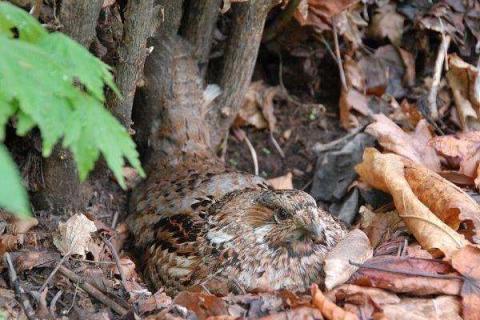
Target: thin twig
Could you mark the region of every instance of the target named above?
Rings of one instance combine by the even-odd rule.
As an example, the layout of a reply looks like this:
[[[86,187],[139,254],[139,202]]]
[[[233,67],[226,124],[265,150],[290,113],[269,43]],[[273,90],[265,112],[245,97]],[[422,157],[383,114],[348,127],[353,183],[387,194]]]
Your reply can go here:
[[[65,311],[63,312],[68,315],[72,309],[75,303],[75,301],[78,291],[79,286],[79,282],[76,282],[75,287],[74,296],[73,294],[72,302],[69,308]]]
[[[8,269],[9,278],[11,286],[14,288],[16,297],[20,304],[26,316],[30,320],[37,320],[38,318],[35,313],[26,293],[24,289],[21,287],[20,282],[17,277],[17,274],[12,262],[10,255],[7,251],[4,255],[5,264],[7,265]]]
[[[254,173],[255,175],[259,175],[259,170],[257,153],[252,144],[248,138],[246,134],[245,133],[244,139],[250,152],[254,166]]]
[[[317,143],[314,145],[312,149],[314,153],[318,154],[334,149],[341,147],[343,143],[347,142],[349,140],[356,135],[361,132],[365,129],[365,126],[361,126],[356,128],[347,134],[343,136],[342,137],[332,141],[325,144]]]
[[[375,270],[379,271],[405,275],[414,276],[419,276],[440,279],[446,279],[463,280],[464,278],[460,276],[451,275],[435,274],[426,272],[418,271],[415,272],[411,271],[393,269],[389,269],[376,266],[374,266],[364,263],[365,264],[358,263],[351,261],[349,261],[350,264],[357,267],[367,269]]]
[[[114,230],[117,224],[119,215],[119,211],[117,211],[119,210],[115,211],[112,221],[111,226],[112,229]]]
[[[62,290],[59,290],[52,299],[51,303],[50,304],[49,310],[53,317],[56,318],[56,304],[58,300],[61,296],[63,292]]]
[[[112,244],[108,239],[104,238],[103,239],[104,243],[105,243],[111,252],[115,261],[118,270],[120,275],[122,285],[127,293],[128,293],[130,297],[131,295],[130,291],[127,288],[127,282],[125,274],[121,265],[120,259],[116,250]]]
[[[339,46],[338,34],[335,25],[333,25],[334,44],[335,48],[335,53],[339,70],[340,76],[341,81],[343,89],[346,90],[348,89],[344,70]]]
[[[70,260],[79,262],[83,263],[98,264],[105,264],[113,265],[117,264],[113,261],[96,261],[84,259],[70,258]]]
[[[49,275],[39,290],[40,293],[43,292],[48,285],[51,280],[54,276],[60,267],[70,255],[73,248],[73,246],[70,246],[70,248],[68,252],[63,256]]]
[[[435,63],[434,73],[431,88],[428,97],[428,104],[430,111],[431,116],[433,120],[437,120],[439,115],[438,116],[437,95],[438,89],[441,79],[442,69],[445,58],[451,39],[449,35],[442,36],[442,39],[437,55]]]
[[[80,288],[81,288],[86,292],[96,299],[104,304],[120,315],[123,316],[127,314],[128,310],[123,307],[114,301],[103,293],[98,289],[89,283],[85,281],[79,276],[75,274],[75,273],[64,266],[60,266],[58,271],[70,280],[79,284]]]
[[[270,137],[271,141],[275,148],[278,152],[280,154],[281,158],[285,158],[285,154],[279,144],[275,138],[272,131],[271,133],[270,131]]]

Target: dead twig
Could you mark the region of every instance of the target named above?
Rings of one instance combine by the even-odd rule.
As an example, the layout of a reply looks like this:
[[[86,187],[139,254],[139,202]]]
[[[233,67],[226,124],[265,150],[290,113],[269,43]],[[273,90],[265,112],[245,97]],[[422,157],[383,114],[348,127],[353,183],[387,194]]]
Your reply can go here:
[[[259,170],[257,153],[252,144],[248,138],[246,134],[245,133],[244,139],[245,143],[246,143],[252,157],[252,159],[254,166],[254,173],[255,175],[259,175]]]
[[[361,126],[356,128],[349,133],[343,136],[342,137],[332,141],[325,144],[317,143],[313,146],[312,151],[317,155],[324,152],[341,147],[343,143],[345,143],[353,137],[364,130],[365,126]]]
[[[449,46],[451,39],[450,35],[445,35],[444,36],[442,32],[442,39],[437,55],[435,63],[434,73],[431,87],[429,92],[428,99],[428,105],[432,119],[437,120],[439,115],[438,114],[437,97],[438,89],[441,79],[442,69]]]
[[[281,158],[285,158],[285,153],[283,151],[281,147],[275,138],[272,131],[271,133],[270,131],[270,138],[272,143],[279,154],[280,154]]]
[[[30,320],[36,320],[38,319],[28,298],[27,294],[20,284],[20,281],[18,280],[16,270],[15,270],[9,253],[7,251],[4,255],[5,266],[6,265],[8,269],[10,284],[14,289],[16,297],[22,308],[26,316]]]
[[[62,290],[59,290],[52,299],[51,303],[50,304],[49,310],[52,316],[54,316],[55,319],[56,317],[56,305],[58,300],[61,296],[63,292]]]
[[[127,310],[116,302],[107,296],[98,289],[89,283],[85,281],[79,276],[74,273],[74,272],[63,266],[59,266],[59,272],[61,273],[70,280],[79,284],[79,287],[96,299],[104,304],[120,315],[123,316],[127,314],[128,310]]]
[[[73,246],[71,246],[69,250],[61,259],[49,275],[39,290],[40,293],[43,292],[48,285],[51,280],[58,270],[59,268],[65,261],[70,255],[71,251],[73,248]]]
[[[127,288],[127,282],[125,274],[121,265],[120,259],[118,254],[116,250],[112,244],[108,239],[104,238],[103,239],[104,243],[105,243],[111,252],[117,267],[118,271],[120,275],[122,285],[127,293],[128,293],[130,297],[131,295],[130,291]]]
[[[338,34],[335,25],[333,25],[333,33],[334,39],[335,53],[341,81],[343,89],[346,90],[348,89],[347,85],[346,78],[340,51],[339,45]]]

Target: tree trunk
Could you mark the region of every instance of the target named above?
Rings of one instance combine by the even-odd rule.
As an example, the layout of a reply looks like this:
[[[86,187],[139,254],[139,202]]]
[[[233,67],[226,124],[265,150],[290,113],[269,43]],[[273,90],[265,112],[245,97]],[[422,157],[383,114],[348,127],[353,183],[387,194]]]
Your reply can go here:
[[[43,167],[45,187],[39,194],[35,195],[33,199],[37,208],[42,209],[50,208],[58,212],[63,212],[69,210],[77,210],[86,207],[90,192],[90,188],[88,183],[80,183],[77,170],[76,165],[71,153],[62,149],[59,144],[54,149],[50,157],[45,159]],[[95,29],[103,0],[63,0],[60,14],[60,19],[64,28],[62,31],[84,46],[88,48],[92,41],[95,35]]]
[[[224,64],[219,83],[223,91],[216,105],[209,114],[209,122],[212,129],[212,146],[218,146],[228,131],[242,103],[251,80],[262,36],[264,26],[267,15],[273,5],[273,0],[249,0],[251,1],[237,3],[232,6],[233,23],[224,58]]]

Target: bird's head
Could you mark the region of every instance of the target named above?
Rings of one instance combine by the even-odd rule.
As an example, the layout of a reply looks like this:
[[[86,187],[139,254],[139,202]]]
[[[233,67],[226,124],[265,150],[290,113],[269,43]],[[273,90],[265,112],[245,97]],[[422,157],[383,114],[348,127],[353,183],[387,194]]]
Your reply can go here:
[[[308,194],[302,191],[296,190],[281,190],[277,191],[269,190],[262,190],[257,193],[246,212],[246,222],[252,226],[257,237],[264,240],[274,246],[289,246],[297,244],[316,244],[329,247],[335,243],[334,235],[330,232],[328,224],[333,221],[330,217],[324,218],[327,213],[323,212],[318,208],[314,199]]]

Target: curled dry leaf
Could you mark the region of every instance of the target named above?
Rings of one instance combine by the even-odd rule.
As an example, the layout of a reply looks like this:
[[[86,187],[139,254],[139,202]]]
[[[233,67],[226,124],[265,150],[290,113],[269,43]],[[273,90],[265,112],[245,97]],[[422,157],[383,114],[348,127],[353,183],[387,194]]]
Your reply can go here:
[[[447,79],[452,91],[455,103],[461,126],[464,131],[475,130],[480,130],[480,121],[479,117],[480,111],[480,103],[479,88],[475,85],[477,82],[478,72],[477,68],[465,62],[455,54],[448,56],[448,62],[449,70],[446,75]]]
[[[432,170],[436,171],[440,171],[440,160],[435,150],[428,142],[433,138],[428,128],[428,123],[424,120],[419,121],[414,132],[410,134],[405,132],[389,118],[382,114],[377,114],[372,116],[375,121],[366,128],[366,132],[377,138],[382,147],[387,150],[405,157],[417,163],[422,164]]]
[[[330,320],[358,320],[357,315],[344,310],[331,301],[326,297],[323,294],[316,284],[312,284],[311,289],[312,300],[312,304],[317,308],[318,308],[324,317]]]
[[[372,247],[374,248],[382,242],[388,240],[393,233],[398,229],[404,225],[397,211],[391,211],[383,213],[375,213],[366,208],[367,207],[362,206],[359,211],[361,215],[360,227],[365,233],[370,241]]]
[[[432,211],[439,218],[453,229],[457,230],[466,236],[466,238],[475,242],[480,242],[480,206],[467,194],[462,190],[442,177],[424,167],[405,162],[405,177],[410,187],[418,199]]]
[[[276,119],[273,113],[274,108],[273,99],[282,93],[281,87],[272,87],[268,86],[262,81],[256,81],[251,84],[245,96],[244,103],[235,120],[234,126],[239,127],[245,125],[251,125],[259,129],[268,128],[272,133],[275,129]]]
[[[287,189],[293,189],[293,183],[292,181],[293,175],[290,171],[285,175],[270,179],[268,181],[274,189],[278,190]]]
[[[347,281],[350,277],[359,268],[349,263],[353,261],[360,264],[372,257],[373,251],[368,238],[364,232],[359,229],[355,229],[348,233],[346,237],[339,242],[326,256],[324,269],[326,276],[325,281],[325,285],[328,290],[330,290],[336,286],[342,284]]]
[[[65,223],[59,223],[58,229],[59,235],[55,236],[53,241],[58,250],[64,255],[69,254],[76,254],[81,256],[85,256],[91,237],[90,233],[97,231],[97,229],[94,222],[90,220],[83,214],[76,214],[68,219]]]
[[[415,195],[406,178],[405,174],[404,163],[409,163],[413,169],[417,166],[407,159],[397,155],[391,154],[382,154],[374,148],[367,148],[364,153],[363,162],[356,167],[356,171],[360,175],[361,179],[374,187],[392,195],[396,209],[410,231],[415,237],[422,247],[428,250],[437,249],[441,250],[446,256],[451,256],[452,253],[466,245],[468,242],[464,237],[456,232],[443,222]],[[449,185],[449,182],[437,175],[437,180]]]
[[[352,111],[356,111],[361,114],[366,116],[370,114],[370,110],[368,107],[368,102],[366,96],[351,87],[350,89],[342,89],[339,103],[340,115],[340,121],[343,128],[348,129],[358,127],[359,123],[358,119],[352,113]]]
[[[448,263],[438,260],[433,260],[393,256],[377,256],[366,261],[352,277],[349,282],[358,285],[385,289],[397,293],[406,293],[419,296],[426,295],[438,294],[459,295],[462,284],[461,277],[451,267]]]
[[[432,143],[437,152],[447,159],[451,168],[454,169],[458,168],[458,172],[463,175],[473,178],[478,190],[480,183],[478,174],[478,170],[480,162],[480,131],[471,131],[473,132],[460,133],[449,135],[436,137],[432,139]]]
[[[476,320],[480,319],[480,248],[474,246],[468,245],[455,253],[452,258],[452,266],[460,273],[464,276],[464,280],[461,292],[462,297],[463,313],[464,319],[469,320]]]
[[[440,296],[435,298],[405,298],[399,303],[382,306],[384,319],[395,320],[403,320],[407,317],[413,320],[429,320],[433,319],[452,320],[461,320],[461,305],[459,300],[457,297],[449,296]]]
[[[350,297],[360,294],[368,296],[375,304],[379,306],[387,304],[395,304],[400,302],[402,300],[395,294],[382,289],[354,285],[352,284],[345,284],[340,286],[329,292],[328,292],[327,296],[333,301],[348,301]]]

